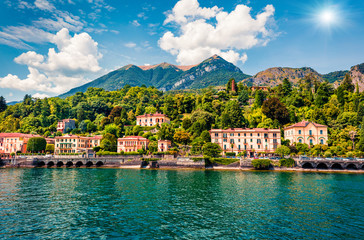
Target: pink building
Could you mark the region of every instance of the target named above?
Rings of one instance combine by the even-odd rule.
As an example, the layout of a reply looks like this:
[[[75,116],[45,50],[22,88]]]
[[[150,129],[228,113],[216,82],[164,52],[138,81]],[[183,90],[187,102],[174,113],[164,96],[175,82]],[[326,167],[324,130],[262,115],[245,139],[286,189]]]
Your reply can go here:
[[[297,143],[305,143],[309,145],[323,144],[327,144],[328,136],[328,127],[325,125],[318,124],[316,123],[303,120],[303,121],[296,123],[285,128],[284,129],[284,137],[286,140],[290,140],[290,144]]]
[[[156,113],[154,114],[149,114],[141,115],[136,117],[136,124],[140,126],[153,126],[157,124],[161,125],[163,123],[170,123],[170,118],[169,118],[165,115],[160,113]]]
[[[143,137],[139,136],[126,136],[128,137],[120,138],[118,139],[117,152],[135,152],[139,150],[140,149],[148,149],[149,140]]]
[[[27,144],[28,140],[33,137],[42,137],[38,135],[29,134],[17,133],[0,133],[0,153],[5,154],[7,154],[19,152],[25,153],[26,152]]]
[[[67,130],[72,130],[76,128],[75,121],[76,120],[70,119],[63,119],[62,121],[58,121],[57,126],[57,131],[62,133],[66,133]]]
[[[92,149],[93,147],[100,146],[102,136],[84,137],[76,135],[74,135],[68,134],[70,135],[59,136],[55,138],[55,154],[66,153],[82,153]]]
[[[169,140],[158,140],[158,152],[165,152],[169,151],[169,150],[171,147],[171,141]]]
[[[256,153],[264,152],[265,153],[273,153],[276,149],[281,143],[281,138],[280,129],[256,128],[251,129],[247,128],[231,128],[226,130],[220,129],[214,129],[210,130],[211,141],[220,145],[221,149],[225,152],[233,152],[238,153],[244,151],[246,151],[248,155],[252,156]]]

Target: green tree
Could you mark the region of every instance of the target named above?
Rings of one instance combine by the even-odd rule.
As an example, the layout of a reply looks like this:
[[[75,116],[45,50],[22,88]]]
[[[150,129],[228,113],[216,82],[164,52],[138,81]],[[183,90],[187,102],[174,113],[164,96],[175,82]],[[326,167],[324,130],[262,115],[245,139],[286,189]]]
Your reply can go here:
[[[283,146],[278,147],[275,152],[275,153],[279,155],[283,158],[285,156],[290,154],[290,148],[286,146],[281,145]]]
[[[239,94],[238,99],[238,100],[240,104],[246,106],[244,105],[248,105],[249,95],[248,91],[244,89],[242,89]]]
[[[255,99],[254,103],[255,107],[261,107],[265,99],[264,92],[260,89],[256,91],[255,94]]]
[[[215,143],[208,142],[203,145],[203,154],[204,156],[213,157],[218,157],[222,151],[220,146],[219,145]]]
[[[7,108],[7,106],[5,98],[2,96],[0,96],[0,112],[2,112],[6,110]]]
[[[359,141],[357,145],[357,150],[362,151],[360,152],[364,152],[364,117],[361,124],[360,135]]]
[[[282,89],[285,96],[291,95],[290,94],[292,90],[292,85],[290,81],[286,78],[284,78],[282,86]]]
[[[175,133],[174,129],[171,124],[163,123],[160,129],[157,134],[158,138],[161,140],[173,140],[174,133]]]
[[[239,104],[237,101],[233,100],[228,102],[223,113],[222,114],[222,118],[221,122],[222,128],[239,128],[244,126],[245,124],[245,119],[243,115],[242,109],[241,109]]]
[[[176,131],[173,137],[174,141],[178,143],[180,143],[186,145],[191,141],[190,139],[191,137],[189,133],[184,130],[180,130]]]
[[[280,124],[285,124],[289,122],[289,113],[287,109],[283,103],[277,98],[276,97],[272,97],[265,101],[264,102],[262,106],[262,112],[268,117],[274,120],[278,120]]]
[[[104,137],[101,139],[100,147],[105,151],[117,152],[117,140],[116,136],[110,133],[106,133],[102,136]]]
[[[352,81],[352,79],[349,73],[348,72],[345,76],[343,81],[340,86],[345,90],[349,92],[354,92],[355,88],[355,86]]]
[[[110,124],[106,126],[105,125],[105,130],[104,130],[106,134],[109,133],[115,136],[115,137],[119,137],[120,129],[116,124]]]
[[[33,137],[28,140],[27,147],[27,151],[30,152],[34,153],[37,152],[41,152],[45,151],[47,143],[45,139],[46,138],[40,137]]]

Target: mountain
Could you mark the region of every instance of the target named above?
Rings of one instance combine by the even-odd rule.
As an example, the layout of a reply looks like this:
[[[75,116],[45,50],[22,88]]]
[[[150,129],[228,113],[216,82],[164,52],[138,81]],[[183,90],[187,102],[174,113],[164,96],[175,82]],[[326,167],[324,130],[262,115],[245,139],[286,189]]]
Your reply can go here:
[[[346,71],[337,71],[326,74],[323,74],[322,77],[324,79],[331,83],[333,83],[337,82],[337,83],[341,82],[344,79],[345,75],[350,71],[344,70]]]
[[[363,91],[364,89],[364,63],[361,64],[357,65],[356,65],[352,67],[351,68],[349,73],[353,81],[354,85],[358,84],[359,88],[359,91]]]
[[[317,72],[311,68],[306,67],[300,68],[277,67],[274,67],[260,72],[253,76],[242,81],[249,86],[255,85],[262,86],[268,86],[273,87],[278,85],[282,83],[285,78],[286,78],[295,85],[297,84],[299,80],[310,74],[311,74],[319,80],[322,80],[322,76]]]
[[[126,85],[135,86],[142,86],[140,85],[153,86],[162,90],[176,90],[196,88],[202,88],[210,86],[216,86],[225,84],[230,78],[235,78],[236,81],[240,81],[250,76],[243,73],[239,68],[216,55],[215,55],[197,65],[185,66],[178,66],[167,63],[163,63],[150,66],[145,66],[127,65],[121,68],[111,72],[97,79],[86,84],[72,89],[66,93],[59,96],[64,97],[70,96],[78,92],[84,92],[90,87],[103,88],[110,91],[119,89]]]

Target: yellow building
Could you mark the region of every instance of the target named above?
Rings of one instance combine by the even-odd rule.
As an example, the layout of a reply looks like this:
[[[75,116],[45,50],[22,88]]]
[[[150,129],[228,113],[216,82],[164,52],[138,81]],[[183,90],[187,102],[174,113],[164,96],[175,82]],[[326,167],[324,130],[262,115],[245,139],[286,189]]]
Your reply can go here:
[[[328,136],[328,128],[327,126],[304,120],[300,122],[284,128],[284,136],[285,140],[290,140],[291,144],[299,142],[301,143],[305,143],[309,145],[323,144],[327,144]]]

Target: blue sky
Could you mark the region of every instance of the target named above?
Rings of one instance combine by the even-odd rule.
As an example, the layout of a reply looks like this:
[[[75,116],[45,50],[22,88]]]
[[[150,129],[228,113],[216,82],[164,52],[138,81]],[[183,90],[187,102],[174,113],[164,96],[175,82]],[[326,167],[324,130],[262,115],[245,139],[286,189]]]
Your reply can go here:
[[[189,65],[196,64],[214,54],[218,54],[240,67],[244,73],[253,74],[271,67],[311,67],[321,73],[347,69],[354,65],[364,62],[364,2],[351,0],[325,1],[273,0],[267,1],[259,0],[229,0],[223,1],[201,0],[161,0],[157,1],[91,0],[3,0],[0,5],[0,92],[8,101],[19,100],[27,93],[37,97],[55,96],[113,70],[130,63],[138,65],[154,64],[164,62],[181,65]]]

